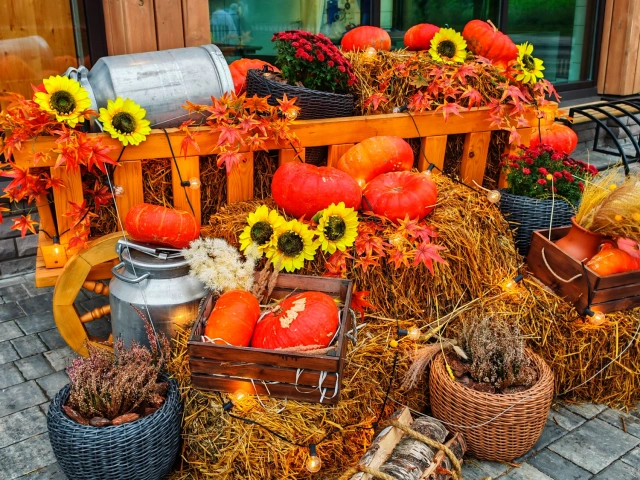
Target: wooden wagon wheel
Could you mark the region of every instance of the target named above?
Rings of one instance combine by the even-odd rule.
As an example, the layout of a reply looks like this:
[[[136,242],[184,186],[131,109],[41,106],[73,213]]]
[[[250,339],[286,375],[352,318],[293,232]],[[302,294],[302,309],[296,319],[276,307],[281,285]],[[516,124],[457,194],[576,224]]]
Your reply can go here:
[[[87,281],[88,274],[94,266],[117,259],[116,244],[123,236],[122,232],[116,232],[99,238],[89,244],[89,248],[85,251],[76,255],[68,261],[56,282],[53,298],[53,314],[59,332],[68,345],[79,354],[84,356],[88,355],[87,343],[104,348],[112,348],[112,338],[101,338],[88,334],[85,324],[91,321],[96,320],[110,313],[110,305],[104,305],[80,316],[74,302],[81,289],[85,288],[106,296],[109,294],[108,286],[96,281]]]

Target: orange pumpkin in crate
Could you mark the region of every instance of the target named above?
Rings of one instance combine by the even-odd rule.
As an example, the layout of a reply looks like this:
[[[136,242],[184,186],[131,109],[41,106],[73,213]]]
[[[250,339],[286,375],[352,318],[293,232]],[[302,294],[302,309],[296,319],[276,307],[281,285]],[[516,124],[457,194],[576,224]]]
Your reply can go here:
[[[440,31],[440,27],[426,23],[415,25],[408,29],[404,36],[404,44],[407,49],[411,51],[426,50],[431,49],[431,41],[435,35]]]
[[[349,174],[362,187],[379,175],[385,173],[396,171],[408,171],[413,167],[414,157],[412,148],[404,139],[394,136],[378,136],[368,138],[355,145],[345,152],[336,164],[337,168]]]
[[[241,290],[231,290],[220,296],[207,320],[204,333],[208,340],[214,343],[245,347],[249,345],[256,324],[260,316],[260,307],[257,298],[249,292]]]
[[[200,226],[193,214],[185,211],[172,209],[157,205],[142,203],[133,207],[125,217],[125,228],[130,236],[137,241],[176,248],[185,248],[189,246],[190,242],[200,237]]]
[[[510,37],[501,32],[491,23],[476,19],[467,23],[462,32],[462,36],[466,40],[469,50],[476,55],[484,57],[490,60],[495,64],[505,69],[511,61],[517,60],[518,55],[518,51],[516,46]]]
[[[246,76],[249,69],[258,69],[262,70],[265,65],[271,67],[274,71],[279,72],[279,69],[267,62],[256,59],[241,58],[232,62],[229,67],[234,85],[235,93],[238,95],[244,93],[246,86]]]
[[[532,130],[530,146],[535,146],[541,143],[549,145],[558,151],[562,151],[568,155],[574,151],[578,142],[577,134],[569,127],[560,123],[554,123],[547,126],[543,126],[540,131],[537,127]],[[542,141],[539,140],[541,136]]]
[[[250,346],[257,348],[272,349],[299,348],[303,350],[315,349],[328,347],[331,343],[339,326],[338,308],[332,297],[324,293],[311,291],[293,295],[282,300],[278,307],[278,311],[267,314],[256,326]]]
[[[346,52],[353,51],[364,50],[369,47],[373,47],[377,50],[388,51],[391,49],[391,39],[388,32],[380,27],[370,26],[359,26],[348,31],[344,35],[341,41],[341,49]]]

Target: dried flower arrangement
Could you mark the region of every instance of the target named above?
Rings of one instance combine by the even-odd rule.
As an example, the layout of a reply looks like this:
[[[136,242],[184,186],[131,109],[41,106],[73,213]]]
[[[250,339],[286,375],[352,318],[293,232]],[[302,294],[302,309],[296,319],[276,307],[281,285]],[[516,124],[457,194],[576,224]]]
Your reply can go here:
[[[145,347],[134,341],[127,347],[121,338],[114,342],[115,353],[106,349],[88,345],[89,356],[77,358],[68,369],[70,381],[70,393],[67,404],[62,407],[68,416],[79,423],[99,427],[127,423],[151,414],[163,404],[168,385],[159,381],[159,375],[164,368],[170,353],[169,340],[161,333],[156,335],[149,321],[141,314],[151,348]]]

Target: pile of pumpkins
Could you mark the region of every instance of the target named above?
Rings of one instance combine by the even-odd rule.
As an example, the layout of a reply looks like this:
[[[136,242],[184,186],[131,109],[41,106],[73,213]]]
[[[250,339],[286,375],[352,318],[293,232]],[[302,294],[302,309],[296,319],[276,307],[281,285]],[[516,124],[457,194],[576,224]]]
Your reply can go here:
[[[345,206],[358,210],[369,211],[397,222],[407,216],[412,219],[422,219],[434,209],[437,198],[437,187],[429,175],[410,171],[415,163],[412,147],[403,138],[392,136],[375,136],[362,141],[345,152],[334,167],[321,167],[299,162],[284,163],[275,172],[272,182],[272,195],[276,204],[288,214],[295,217],[309,219],[330,205],[344,202]]]

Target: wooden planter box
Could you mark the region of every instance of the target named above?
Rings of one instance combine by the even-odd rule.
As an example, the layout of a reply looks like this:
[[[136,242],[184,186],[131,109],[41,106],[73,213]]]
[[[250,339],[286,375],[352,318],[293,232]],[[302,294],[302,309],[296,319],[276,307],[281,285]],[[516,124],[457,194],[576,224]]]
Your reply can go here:
[[[583,313],[586,308],[605,313],[633,308],[640,305],[640,271],[636,271],[617,274],[602,277],[591,270],[556,246],[553,242],[566,235],[571,227],[560,227],[551,230],[551,242],[548,238],[549,230],[534,231],[529,253],[526,261],[533,274],[556,293],[575,305],[577,311]],[[556,275],[566,280],[579,276],[571,281],[567,282],[559,280]],[[545,259],[549,266],[545,265]]]
[[[345,357],[349,340],[346,336],[355,325],[353,317],[349,312],[351,302],[352,280],[284,274],[280,274],[271,298],[280,299],[294,292],[315,291],[323,292],[342,302],[339,332],[331,350],[323,355],[319,355],[216,344],[201,341],[206,321],[215,305],[216,296],[207,297],[204,307],[193,328],[188,348],[192,385],[199,389],[232,392],[241,389],[249,393],[329,404],[336,404],[339,400]]]

